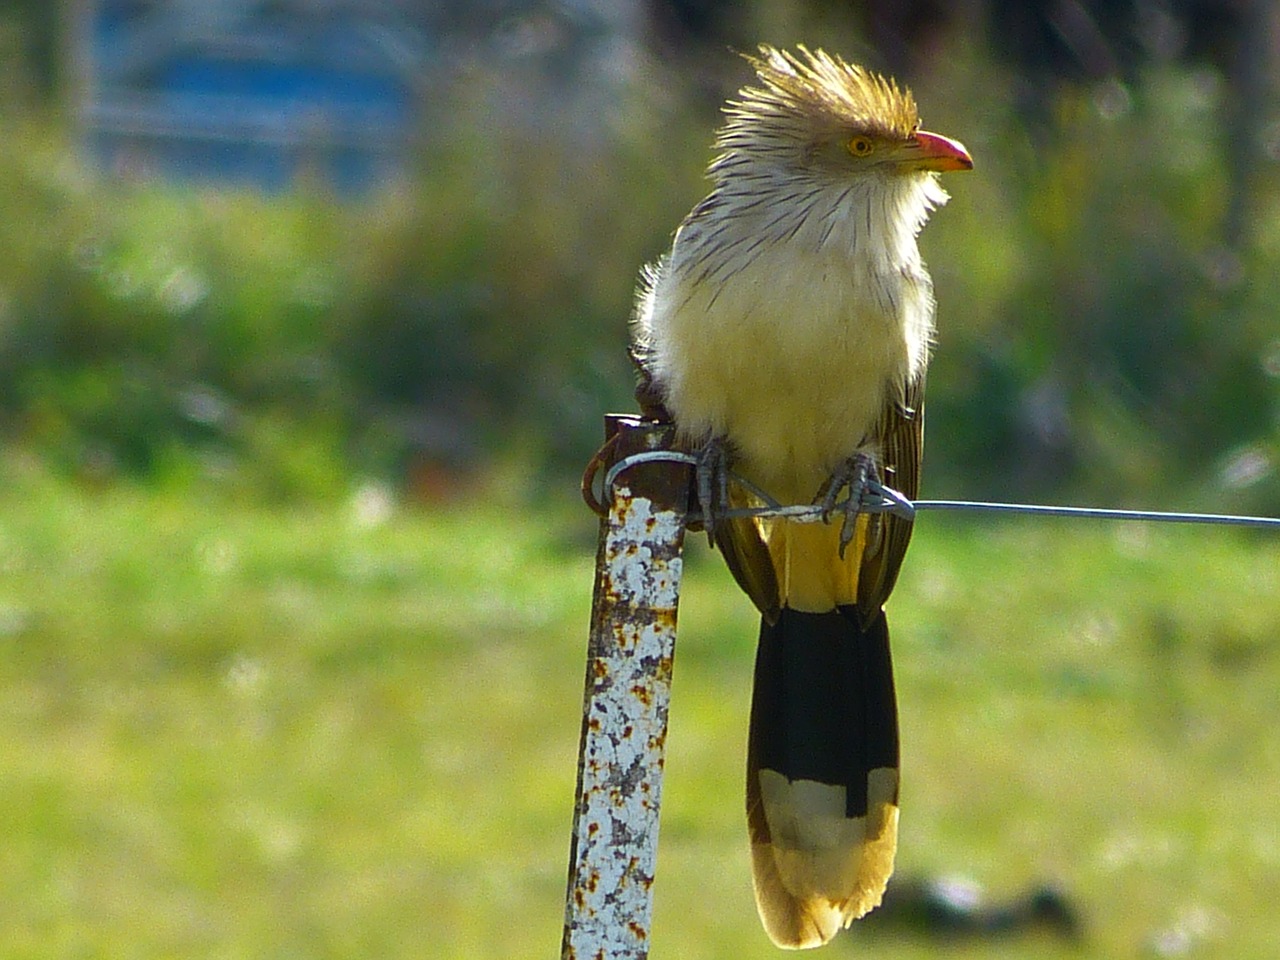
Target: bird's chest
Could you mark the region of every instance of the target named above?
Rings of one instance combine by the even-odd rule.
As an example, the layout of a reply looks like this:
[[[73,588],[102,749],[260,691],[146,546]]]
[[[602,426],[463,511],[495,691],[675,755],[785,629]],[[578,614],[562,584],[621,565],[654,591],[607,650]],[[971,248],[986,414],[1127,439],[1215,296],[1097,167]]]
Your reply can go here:
[[[741,454],[743,465],[768,483],[806,486],[853,452],[871,435],[891,394],[924,363],[928,337],[927,293],[922,300],[908,272],[882,268],[822,252],[781,249],[747,263],[714,283],[705,282],[686,291],[684,306],[671,315],[671,341],[683,357],[670,384],[672,410],[691,433],[726,435]]]
[[[903,275],[828,255],[782,251],[756,262],[725,285],[720,297],[726,309],[715,313],[718,339],[727,340],[736,335],[752,342],[755,368],[778,390],[789,389],[836,403],[854,396],[863,383],[902,378],[912,358],[905,325]]]

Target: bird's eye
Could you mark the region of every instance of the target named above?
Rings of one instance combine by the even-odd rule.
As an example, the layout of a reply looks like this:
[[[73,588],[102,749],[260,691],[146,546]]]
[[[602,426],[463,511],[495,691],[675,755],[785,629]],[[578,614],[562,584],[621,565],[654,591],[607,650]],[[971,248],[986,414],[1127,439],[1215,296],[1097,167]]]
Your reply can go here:
[[[856,157],[864,157],[869,155],[874,151],[874,146],[870,138],[863,136],[855,136],[847,143],[847,148],[852,155]]]

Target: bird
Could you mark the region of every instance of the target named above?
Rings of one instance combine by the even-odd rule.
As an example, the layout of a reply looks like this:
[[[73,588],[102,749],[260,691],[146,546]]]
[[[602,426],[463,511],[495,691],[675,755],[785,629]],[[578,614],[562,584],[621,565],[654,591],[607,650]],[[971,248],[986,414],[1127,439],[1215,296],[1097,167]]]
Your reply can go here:
[[[897,709],[884,604],[894,585],[911,533],[911,518],[863,508],[878,482],[914,499],[919,487],[925,375],[934,336],[935,300],[916,239],[931,212],[948,200],[938,174],[973,169],[973,160],[960,142],[922,130],[913,94],[896,81],[819,49],[762,46],[746,56],[757,78],[726,103],[708,173],[710,191],[678,225],[670,250],[642,271],[629,341],[643,414],[675,423],[676,445],[693,455],[703,526],[761,615],[748,734],[746,799],[755,899],[766,934],[781,948],[817,947],[881,902],[897,846],[899,772]],[[744,516],[740,509],[766,503],[739,478],[783,504],[820,503],[822,523]]]

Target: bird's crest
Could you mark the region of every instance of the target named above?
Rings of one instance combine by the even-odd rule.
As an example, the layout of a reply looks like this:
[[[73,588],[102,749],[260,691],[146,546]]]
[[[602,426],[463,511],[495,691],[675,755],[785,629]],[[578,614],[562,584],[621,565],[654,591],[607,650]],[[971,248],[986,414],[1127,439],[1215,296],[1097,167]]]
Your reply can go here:
[[[781,121],[792,119],[822,126],[831,125],[856,129],[895,139],[905,139],[919,127],[918,109],[911,92],[898,86],[894,80],[847,62],[822,50],[812,51],[802,45],[797,46],[800,55],[761,44],[759,56],[743,55],[755,69],[763,87],[745,87],[726,111],[730,121],[722,133],[731,138],[735,129],[754,125],[765,118]]]

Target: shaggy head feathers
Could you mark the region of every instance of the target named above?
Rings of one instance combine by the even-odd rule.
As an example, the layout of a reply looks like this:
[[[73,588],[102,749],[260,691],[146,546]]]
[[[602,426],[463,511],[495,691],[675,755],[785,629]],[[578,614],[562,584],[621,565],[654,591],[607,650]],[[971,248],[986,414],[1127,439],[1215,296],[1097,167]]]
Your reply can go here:
[[[728,119],[717,138],[717,146],[727,153],[736,151],[757,152],[774,147],[805,145],[841,132],[859,133],[890,140],[906,140],[919,126],[918,108],[910,91],[898,87],[895,81],[817,49],[816,53],[798,45],[799,55],[762,44],[759,56],[745,56],[755,69],[763,86],[742,88],[738,100],[730,102],[725,111]]]

